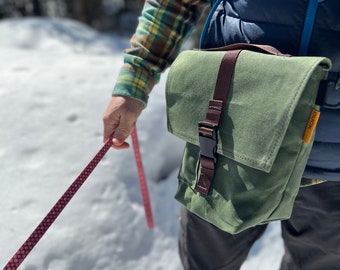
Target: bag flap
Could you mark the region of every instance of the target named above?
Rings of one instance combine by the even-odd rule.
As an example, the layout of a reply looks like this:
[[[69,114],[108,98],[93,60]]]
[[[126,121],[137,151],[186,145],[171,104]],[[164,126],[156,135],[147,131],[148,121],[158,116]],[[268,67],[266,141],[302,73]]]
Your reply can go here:
[[[235,68],[233,80],[230,87],[228,100],[224,110],[218,133],[218,141],[217,152],[240,163],[266,172],[270,171],[283,139],[296,106],[300,98],[304,99],[304,103],[311,108],[314,104],[319,81],[326,78],[327,72],[330,68],[331,64],[329,59],[321,57],[293,57],[275,56],[244,50],[239,55]],[[220,62],[225,52],[221,51],[184,51],[176,59],[169,72],[166,85],[166,94],[168,125],[168,130],[178,137],[192,144],[199,145],[198,138],[198,122],[204,120],[208,105],[208,101],[212,98]],[[306,94],[302,94],[309,80],[315,81],[313,89],[307,89]]]

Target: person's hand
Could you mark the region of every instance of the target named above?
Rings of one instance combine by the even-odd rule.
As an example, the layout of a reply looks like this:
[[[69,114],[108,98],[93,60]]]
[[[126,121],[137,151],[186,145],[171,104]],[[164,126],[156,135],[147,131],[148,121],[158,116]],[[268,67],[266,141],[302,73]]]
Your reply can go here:
[[[137,119],[144,107],[144,104],[140,101],[131,98],[120,96],[113,96],[111,99],[105,112],[104,111],[103,120],[104,130],[103,137],[104,143],[113,133],[113,147],[116,149],[124,149],[129,147],[129,143],[125,142],[126,138],[130,135],[132,131],[135,126]]]

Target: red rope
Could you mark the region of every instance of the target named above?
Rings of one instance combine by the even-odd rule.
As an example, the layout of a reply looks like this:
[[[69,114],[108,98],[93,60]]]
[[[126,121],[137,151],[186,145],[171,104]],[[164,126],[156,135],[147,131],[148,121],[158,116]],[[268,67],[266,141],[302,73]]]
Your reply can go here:
[[[134,153],[138,172],[141,191],[144,207],[146,218],[148,228],[151,229],[154,227],[151,204],[150,202],[148,189],[142,161],[138,139],[137,131],[135,127],[131,135]]]
[[[3,269],[4,270],[16,270],[32,250],[66,206],[88,177],[93,171],[112,145],[112,137],[110,137],[95,156],[66,191],[49,212],[24,243],[9,261]],[[143,169],[138,144],[137,133],[133,136],[133,142],[137,165],[140,176],[141,191],[146,209],[148,224],[149,229],[153,227],[151,208]]]

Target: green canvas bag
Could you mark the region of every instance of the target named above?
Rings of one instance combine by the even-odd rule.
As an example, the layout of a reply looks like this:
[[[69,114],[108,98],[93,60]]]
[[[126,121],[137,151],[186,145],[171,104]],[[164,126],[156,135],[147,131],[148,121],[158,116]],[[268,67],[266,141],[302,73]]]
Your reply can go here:
[[[178,177],[179,185],[175,198],[191,212],[227,232],[235,234],[256,225],[289,218],[291,214],[294,201],[299,189],[301,179],[312,145],[315,127],[319,113],[316,101],[320,81],[326,79],[331,63],[329,59],[322,57],[294,57],[283,55],[274,48],[267,46],[254,46],[246,44],[238,44],[210,51],[189,50],[181,53],[170,68],[166,84],[166,95],[168,130],[176,136],[186,141],[182,162]]]

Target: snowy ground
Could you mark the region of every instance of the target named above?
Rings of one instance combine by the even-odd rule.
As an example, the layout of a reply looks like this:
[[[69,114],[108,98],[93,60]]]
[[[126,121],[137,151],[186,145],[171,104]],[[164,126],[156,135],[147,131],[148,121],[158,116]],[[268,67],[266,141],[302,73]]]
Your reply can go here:
[[[69,21],[27,19],[23,20],[6,20],[0,21],[0,173],[0,266],[3,267],[102,145],[102,128],[101,117],[109,99],[114,81],[122,61],[121,52],[129,43],[126,39],[102,35],[80,24]],[[150,98],[149,107],[145,110],[138,123],[138,131],[156,225],[154,230],[147,230],[132,150],[120,151],[111,150],[39,243],[19,268],[28,270],[113,270],[117,269],[132,270],[181,270],[181,265],[177,253],[177,242],[179,205],[173,198],[176,188],[176,177],[183,144],[167,133],[165,124],[164,77]],[[255,244],[242,270],[277,270],[283,251],[278,223],[271,225],[262,239]]]

